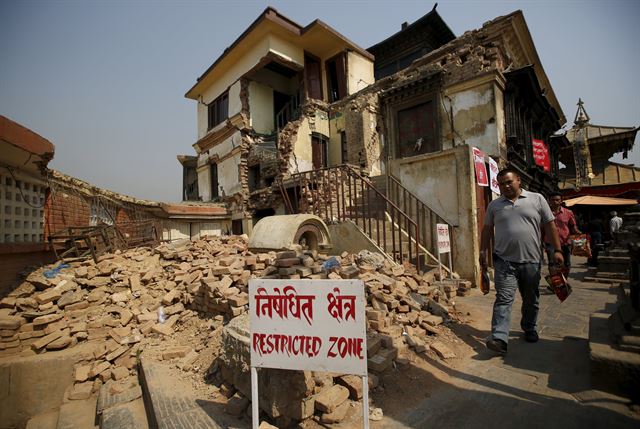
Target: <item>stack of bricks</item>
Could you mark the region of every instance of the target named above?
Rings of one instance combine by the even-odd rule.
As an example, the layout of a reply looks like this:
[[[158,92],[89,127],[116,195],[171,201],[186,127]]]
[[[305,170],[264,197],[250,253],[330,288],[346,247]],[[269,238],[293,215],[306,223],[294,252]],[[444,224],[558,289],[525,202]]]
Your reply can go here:
[[[4,327],[0,331],[0,355],[39,353],[68,347],[87,340],[104,340],[110,336],[112,328],[130,326],[134,338],[151,332],[170,333],[180,317],[193,315],[194,310],[206,316],[222,316],[227,320],[247,311],[249,278],[313,279],[361,279],[365,282],[368,302],[367,319],[369,331],[382,336],[382,344],[396,348],[394,355],[401,355],[407,344],[417,350],[424,350],[420,340],[438,333],[440,324],[448,318],[448,300],[454,295],[455,285],[438,283],[434,271],[422,275],[386,261],[377,268],[363,264],[356,264],[357,256],[346,253],[335,257],[299,248],[286,251],[253,254],[248,251],[246,237],[233,236],[179,243],[175,245],[163,244],[154,249],[142,248],[106,255],[98,265],[91,260],[75,262],[51,279],[44,278],[41,271],[34,272],[7,297],[0,301],[0,319]],[[160,305],[168,320],[163,326],[155,326]],[[468,282],[460,282],[459,290],[467,290]]]
[[[335,263],[331,269],[323,269],[323,263],[331,259],[329,255],[298,249],[278,252],[273,265],[266,268],[260,278],[277,279],[362,279],[365,285],[368,304],[366,308],[368,339],[368,365],[370,370],[379,373],[383,372],[392,366],[393,362],[406,364],[411,358],[410,348],[416,353],[427,353],[433,346],[433,352],[444,359],[455,357],[454,353],[449,351],[445,345],[436,339],[445,329],[441,326],[451,318],[449,305],[451,299],[458,291],[466,294],[470,288],[470,282],[461,280],[440,281],[438,270],[434,269],[426,273],[416,273],[414,266],[395,265],[386,259],[376,267],[365,263],[357,264],[358,256],[345,252],[335,257]]]
[[[270,268],[276,252],[253,254],[247,251],[247,236],[231,236],[161,245],[153,249],[144,247],[103,255],[98,265],[92,260],[72,262],[47,279],[43,274],[56,265],[45,267],[30,274],[25,281],[0,301],[0,356],[36,354],[66,348],[87,341],[104,341],[110,338],[118,342],[143,338],[147,335],[171,335],[179,322],[192,316],[197,312],[210,317],[222,316],[222,321],[246,312],[248,305],[248,283],[250,278],[260,276]],[[157,323],[160,306],[167,320],[163,323]]]
[[[108,380],[122,380],[135,373],[136,356],[150,343],[160,344],[178,338],[177,333],[198,313],[217,327],[248,310],[248,286],[250,278],[313,279],[363,279],[367,299],[366,313],[368,334],[367,347],[369,371],[378,374],[412,359],[412,353],[432,353],[446,360],[456,355],[446,345],[445,324],[450,317],[449,304],[456,291],[469,286],[468,282],[439,281],[436,270],[418,274],[413,266],[398,266],[379,256],[378,264],[362,256],[345,253],[333,256],[296,247],[292,250],[254,254],[247,249],[247,236],[229,236],[159,245],[155,248],[142,247],[103,255],[97,265],[92,259],[70,262],[68,267],[48,272],[52,265],[31,273],[21,285],[0,301],[0,357],[14,355],[25,356],[59,350],[86,343],[95,345],[92,355],[76,367],[76,385],[74,396],[82,397]],[[320,400],[311,409],[326,423],[339,421],[347,403],[344,390],[333,387],[339,385],[348,389],[352,402],[358,397],[339,375],[316,386],[314,393]],[[195,340],[174,350],[166,351],[167,359],[177,356],[185,360],[180,366],[191,368],[202,345]],[[323,393],[326,388],[337,394]]]
[[[450,309],[457,287],[470,287],[470,283],[460,280],[440,280],[437,268],[425,273],[418,273],[413,266],[399,266],[378,255],[376,259],[368,255],[343,253],[335,256],[304,250],[298,246],[292,250],[277,252],[272,265],[265,268],[261,278],[276,279],[363,279],[367,301],[366,309],[367,329],[367,353],[370,388],[375,389],[380,375],[399,365],[407,364],[415,358],[416,354],[427,353],[442,359],[454,358],[455,354],[447,339],[452,335],[445,324],[456,316]],[[314,386],[294,408],[297,416],[288,415],[286,409],[278,409],[276,424],[286,426],[293,423],[286,419],[301,420],[313,418],[324,424],[334,424],[344,420],[348,410],[353,408],[362,398],[362,384],[360,378],[354,376],[311,372],[304,378],[309,384],[313,380]],[[221,362],[219,375],[220,391],[235,404],[241,395],[233,385],[236,376],[232,376],[233,371]],[[298,386],[292,382],[291,387],[295,391]]]

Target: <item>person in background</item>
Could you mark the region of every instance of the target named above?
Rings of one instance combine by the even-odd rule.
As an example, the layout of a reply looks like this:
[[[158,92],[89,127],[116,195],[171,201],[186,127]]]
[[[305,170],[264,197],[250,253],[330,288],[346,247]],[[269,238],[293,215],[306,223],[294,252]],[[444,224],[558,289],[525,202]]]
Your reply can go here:
[[[591,246],[592,253],[592,257],[587,261],[587,265],[593,267],[597,267],[598,263],[598,257],[599,253],[602,249],[603,242],[602,233],[602,227],[601,223],[599,219],[595,217],[589,221],[587,225]]]
[[[548,199],[549,205],[554,216],[555,223],[559,238],[564,261],[563,266],[559,267],[564,275],[568,277],[571,266],[571,241],[570,236],[581,233],[577,226],[575,215],[571,210],[562,206],[562,197],[560,193],[554,192],[549,195]],[[548,237],[545,233],[544,240],[550,271],[555,268],[554,253],[555,249],[551,241],[551,237]]]
[[[553,214],[543,195],[521,189],[519,173],[515,169],[505,168],[498,173],[497,178],[501,193],[500,197],[492,201],[488,206],[482,231],[479,263],[483,270],[486,270],[491,239],[494,238],[494,258],[496,298],[493,307],[491,338],[485,343],[488,348],[502,355],[507,353],[512,306],[518,289],[522,297],[521,324],[525,341],[533,343],[538,341],[537,320],[539,305],[539,285],[541,274],[542,250],[541,235],[543,228],[554,247],[554,261],[561,266],[564,262]]]
[[[617,211],[613,211],[609,214],[612,216],[609,223],[611,236],[615,243],[616,241],[617,243],[617,234],[621,227],[622,227],[623,221],[621,217],[617,216]]]

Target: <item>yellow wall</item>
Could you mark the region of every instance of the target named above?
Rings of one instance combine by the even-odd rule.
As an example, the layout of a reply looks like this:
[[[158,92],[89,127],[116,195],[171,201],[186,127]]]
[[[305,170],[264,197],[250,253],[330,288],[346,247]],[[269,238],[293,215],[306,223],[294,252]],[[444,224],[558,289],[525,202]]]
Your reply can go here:
[[[241,187],[239,173],[239,168],[241,157],[239,152],[237,154],[223,161],[218,167],[218,180],[223,189],[225,194],[229,196],[236,193],[241,192]]]
[[[504,142],[504,115],[502,103],[502,91],[490,76],[488,82],[486,77],[474,83],[473,81],[445,89],[445,93],[449,98],[445,97],[439,107],[440,111],[441,136],[444,150],[452,147],[452,136],[450,122],[450,112],[453,108],[453,124],[455,132],[453,136],[457,145],[464,143],[478,148],[488,155],[494,157],[499,157],[500,152],[499,148]]]
[[[216,98],[225,91],[242,76],[259,62],[269,51],[269,42],[268,38],[264,38],[249,50],[224,74],[203,91],[203,102],[207,104]]]
[[[328,115],[327,113],[321,110],[315,110],[314,120],[310,130],[319,133],[327,137],[330,135]]]
[[[228,111],[230,117],[240,112],[242,108],[240,96],[241,84],[239,80],[238,80],[229,87],[229,102]],[[209,130],[207,129],[208,125],[208,106],[202,103],[198,103],[197,111],[198,123],[198,139],[200,139],[206,135]],[[213,128],[222,127],[222,123]],[[207,103],[210,103],[213,99],[212,100]]]
[[[290,159],[290,171],[295,172],[301,172],[313,170],[312,145],[312,133],[318,133],[328,139],[328,162],[331,166],[335,150],[330,140],[330,125],[327,113],[321,110],[316,110],[314,115],[310,117],[304,117],[298,130],[295,142],[293,143],[294,151]],[[340,150],[338,145],[338,156]]]
[[[290,42],[278,37],[274,35],[268,35],[269,50],[273,52],[290,61],[292,61],[304,67],[304,49]]]
[[[277,91],[291,95],[295,94],[299,86],[296,76],[289,78],[265,68],[264,68],[251,75],[252,80],[263,84]]]
[[[342,147],[342,141],[341,132],[344,131],[344,116],[340,113],[335,116],[329,122],[330,132],[329,149],[329,165],[338,165],[342,163],[342,153],[341,155]]]
[[[253,81],[249,83],[249,100],[250,122],[252,128],[259,133],[268,134],[274,131],[274,116],[273,93],[273,89],[264,84]]]
[[[479,275],[476,262],[479,256],[479,249],[478,228],[476,214],[475,179],[470,149],[468,145],[461,145],[456,148],[432,154],[422,155],[409,158],[392,160],[391,165],[392,174],[399,179],[403,186],[413,193],[426,204],[450,222],[457,225],[453,232],[454,238],[453,269],[464,278],[477,280]]]
[[[349,96],[361,90],[375,82],[373,63],[368,59],[353,51],[349,51],[347,57],[347,69],[348,73],[347,80],[347,88]]]
[[[241,107],[240,95],[240,84],[239,79],[250,70],[259,63],[262,58],[266,56],[268,52],[273,52],[289,60],[298,63],[302,68],[304,65],[304,53],[303,49],[274,35],[267,35],[254,45],[235,62],[225,73],[202,92],[202,103],[199,103],[198,110],[198,133],[200,139],[207,133],[207,104],[214,100],[221,94],[228,89],[230,90],[229,99],[229,112],[230,116],[240,111]]]
[[[228,196],[241,190],[239,179],[239,170],[238,168],[240,160],[239,149],[242,139],[240,132],[238,131],[222,142],[207,151],[200,154],[198,158],[198,166],[197,170],[198,174],[199,194],[203,201],[211,201],[210,167],[210,159],[222,159],[234,150],[239,153],[229,158],[217,162],[218,166],[218,183],[222,186],[225,193]]]
[[[304,117],[299,127],[295,142],[293,142],[293,153],[290,159],[290,171],[295,173],[313,170],[311,140],[311,131],[309,125],[309,119]]]

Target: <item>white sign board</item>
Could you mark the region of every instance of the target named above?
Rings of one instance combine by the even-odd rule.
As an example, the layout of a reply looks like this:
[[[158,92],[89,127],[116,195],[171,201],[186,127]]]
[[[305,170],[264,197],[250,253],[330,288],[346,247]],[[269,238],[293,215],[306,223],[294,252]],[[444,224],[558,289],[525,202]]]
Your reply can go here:
[[[497,179],[497,175],[499,171],[499,168],[497,163],[494,159],[489,157],[490,182],[490,187],[492,191],[496,194],[500,195],[500,191]]]
[[[448,224],[443,224],[437,223],[437,231],[438,249],[439,253],[446,253],[451,251],[449,232]]]
[[[251,279],[249,283],[249,301],[251,341],[251,367],[322,371],[367,376],[367,359],[364,285],[362,280],[295,280]]]

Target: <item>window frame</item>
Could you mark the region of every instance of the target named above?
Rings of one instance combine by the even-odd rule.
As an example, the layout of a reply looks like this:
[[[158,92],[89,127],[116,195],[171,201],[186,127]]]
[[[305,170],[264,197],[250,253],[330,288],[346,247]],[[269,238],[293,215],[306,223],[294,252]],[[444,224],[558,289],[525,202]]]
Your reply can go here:
[[[326,60],[325,61],[325,72],[327,84],[327,101],[331,103],[338,101],[344,98],[348,95],[348,59],[347,52],[343,51]],[[335,67],[335,83],[333,82],[332,75],[333,67]]]
[[[400,100],[389,102],[387,105],[389,116],[388,123],[390,126],[389,135],[392,136],[393,141],[389,148],[393,159],[399,159],[408,158],[414,156],[421,156],[439,152],[444,149],[444,142],[440,134],[441,118],[439,108],[441,102],[440,97],[437,91],[431,90],[423,93],[404,97]],[[404,157],[400,155],[400,134],[398,116],[400,111],[411,109],[427,102],[433,103],[433,121],[434,119],[433,133],[437,149],[431,152],[426,152]]]
[[[210,200],[212,201],[217,199],[220,197],[219,184],[218,167],[218,163],[214,162],[209,163],[210,187]]]
[[[229,92],[230,91],[226,90],[214,100],[207,105],[207,130],[210,130],[228,118],[229,113]]]

